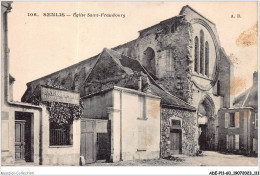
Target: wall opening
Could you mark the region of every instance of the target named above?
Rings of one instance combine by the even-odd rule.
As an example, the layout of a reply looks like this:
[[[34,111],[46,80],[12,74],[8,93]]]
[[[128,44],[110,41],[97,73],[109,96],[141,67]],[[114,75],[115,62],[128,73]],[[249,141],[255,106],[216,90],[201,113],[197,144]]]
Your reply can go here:
[[[33,113],[23,112],[15,112],[15,161],[18,162],[33,162],[34,158],[33,159],[34,153],[34,146],[33,123]]]
[[[156,68],[155,57],[155,53],[153,49],[149,47],[144,51],[143,56],[143,61],[142,59],[143,63],[142,61],[144,67],[146,68],[148,72],[154,75],[156,75]]]
[[[199,145],[201,150],[214,150],[215,148],[215,127],[214,110],[215,108],[214,103],[210,97],[206,96],[205,98],[200,101],[198,108],[198,119],[199,137]]]

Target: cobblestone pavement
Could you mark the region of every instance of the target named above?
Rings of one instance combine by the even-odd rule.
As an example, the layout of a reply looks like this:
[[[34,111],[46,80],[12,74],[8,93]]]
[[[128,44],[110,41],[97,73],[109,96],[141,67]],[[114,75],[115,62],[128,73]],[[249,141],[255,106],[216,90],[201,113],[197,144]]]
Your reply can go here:
[[[258,164],[258,158],[256,157],[249,157],[241,155],[228,154],[224,154],[212,151],[207,151],[203,152],[202,156],[198,156],[192,157],[181,155],[177,155],[173,157],[170,159],[160,159],[146,160],[124,161],[114,163],[96,162],[98,163],[87,164],[87,166],[257,166]]]

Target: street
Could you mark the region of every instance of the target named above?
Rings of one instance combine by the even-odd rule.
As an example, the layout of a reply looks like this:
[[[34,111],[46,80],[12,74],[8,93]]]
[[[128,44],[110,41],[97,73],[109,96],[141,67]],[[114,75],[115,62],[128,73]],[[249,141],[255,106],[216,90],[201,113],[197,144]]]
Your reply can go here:
[[[182,155],[178,155],[173,157],[169,159],[160,159],[146,160],[124,161],[114,163],[96,162],[98,163],[87,164],[87,166],[257,166],[258,164],[258,158],[256,157],[249,157],[241,155],[228,154],[224,154],[213,151],[204,151],[202,155],[193,157]]]

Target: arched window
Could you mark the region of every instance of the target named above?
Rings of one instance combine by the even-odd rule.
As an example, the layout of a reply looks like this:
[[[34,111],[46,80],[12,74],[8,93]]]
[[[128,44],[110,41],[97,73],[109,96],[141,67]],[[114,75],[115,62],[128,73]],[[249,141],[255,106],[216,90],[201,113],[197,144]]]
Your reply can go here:
[[[194,40],[194,71],[198,73],[199,73],[199,41],[197,35]]]
[[[155,75],[156,75],[155,57],[155,53],[153,49],[149,47],[144,51],[143,56],[143,65],[148,71],[149,72]]]
[[[209,45],[207,41],[205,43],[205,74],[208,78],[209,76]]]
[[[200,30],[200,73],[204,75],[204,34],[203,30]]]

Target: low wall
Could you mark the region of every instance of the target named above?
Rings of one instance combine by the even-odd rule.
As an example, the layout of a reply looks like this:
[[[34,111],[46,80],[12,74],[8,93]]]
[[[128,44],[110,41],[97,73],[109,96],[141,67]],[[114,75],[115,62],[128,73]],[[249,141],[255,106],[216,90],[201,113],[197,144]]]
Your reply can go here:
[[[43,107],[42,126],[42,165],[68,165],[72,166],[79,165],[80,155],[80,127],[81,121],[79,120],[74,120],[73,125],[73,140],[72,145],[62,146],[50,146],[49,141],[49,113],[47,109]]]

